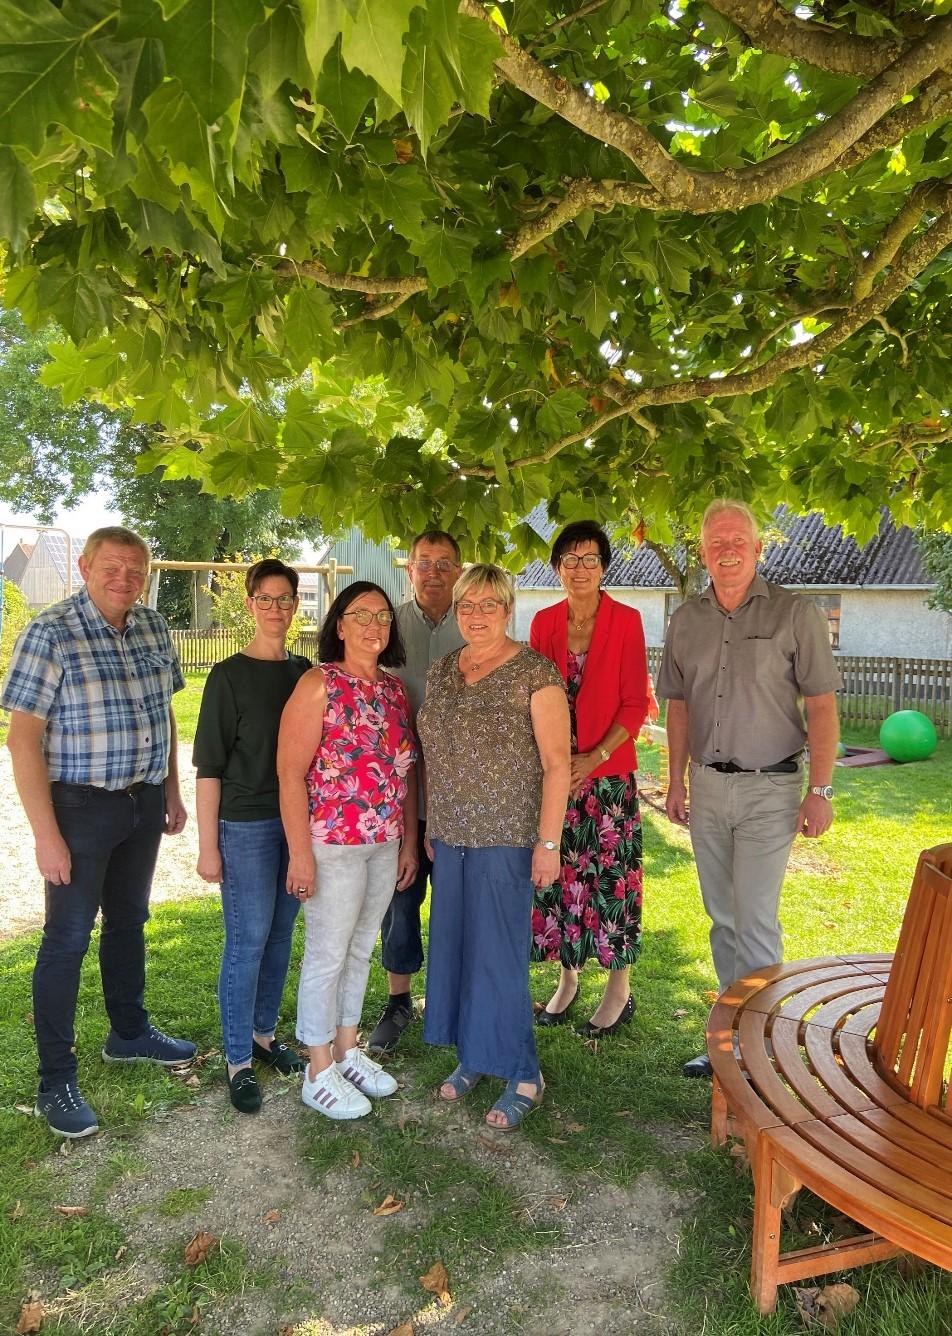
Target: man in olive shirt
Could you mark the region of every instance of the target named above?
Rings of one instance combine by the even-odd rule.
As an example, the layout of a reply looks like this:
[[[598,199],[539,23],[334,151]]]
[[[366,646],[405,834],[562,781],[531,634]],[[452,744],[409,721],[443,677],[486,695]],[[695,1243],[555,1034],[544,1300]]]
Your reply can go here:
[[[831,780],[838,739],[838,719],[834,693],[841,684],[823,617],[810,601],[758,576],[756,567],[762,548],[753,514],[742,502],[722,500],[710,504],[702,521],[700,552],[712,582],[706,591],[675,610],[666,637],[657,695],[668,698],[667,723],[670,775],[665,811],[673,823],[689,825],[685,770],[690,770],[690,832],[704,904],[711,919],[710,944],[720,987],[783,958],[778,902],[794,835],[821,836],[833,821]],[[705,1077],[712,1073],[706,1053],[685,1064],[684,1076]],[[804,743],[810,748],[807,792],[801,796]]]
[[[407,569],[414,597],[397,608],[396,619],[406,652],[406,665],[395,671],[403,682],[415,717],[423,699],[430,665],[464,644],[452,608],[452,590],[461,572],[461,553],[455,539],[445,531],[433,529],[420,534],[412,541]],[[412,1016],[411,977],[423,967],[420,915],[432,866],[424,848],[425,812],[420,763],[419,811],[420,815],[420,866],[413,884],[395,894],[381,926],[382,962],[388,973],[390,1000],[368,1040],[369,1053],[392,1054]]]

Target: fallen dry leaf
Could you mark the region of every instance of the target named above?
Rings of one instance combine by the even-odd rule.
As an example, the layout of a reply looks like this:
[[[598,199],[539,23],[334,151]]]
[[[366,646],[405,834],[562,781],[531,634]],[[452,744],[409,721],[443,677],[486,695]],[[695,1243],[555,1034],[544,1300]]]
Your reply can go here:
[[[741,1172],[747,1168],[749,1164],[749,1159],[745,1145],[741,1142],[733,1142],[730,1148],[730,1155],[738,1172]]]
[[[382,1202],[372,1210],[373,1215],[379,1217],[388,1217],[404,1209],[405,1203],[397,1199],[389,1192]]]
[[[833,922],[827,922],[823,925],[826,930],[835,930],[838,925]]]
[[[719,994],[716,990],[704,990],[703,997],[707,1002],[713,1003],[717,1001]]]
[[[425,1274],[419,1278],[421,1286],[427,1291],[434,1294],[444,1306],[449,1306],[451,1302],[448,1274],[444,1265],[441,1261],[436,1261]]]
[[[34,1026],[34,1015],[31,1010],[30,1012],[25,1013],[24,1018],[25,1023],[29,1026]]]
[[[17,1103],[13,1106],[16,1112],[33,1117],[34,1113],[34,1106]]]
[[[551,1144],[556,1144],[563,1145],[568,1144],[566,1138],[550,1137],[545,1139]]]
[[[476,1142],[484,1148],[497,1154],[506,1154],[509,1146],[500,1140],[495,1140],[479,1132],[476,1136]]]
[[[456,1312],[453,1319],[456,1325],[461,1325],[473,1310],[473,1305],[462,1305]]]
[[[560,1212],[566,1208],[568,1201],[567,1197],[563,1196],[552,1196],[548,1199],[551,1207],[556,1211]]]
[[[388,1336],[416,1336],[416,1331],[413,1323],[410,1319],[388,1332]]]
[[[840,1320],[852,1311],[860,1301],[860,1296],[857,1290],[847,1283],[835,1283],[824,1287],[817,1296],[816,1311],[820,1325],[827,1329],[833,1329]]]
[[[196,1266],[206,1260],[209,1253],[220,1242],[214,1234],[200,1229],[192,1238],[186,1246],[184,1252],[184,1261],[187,1266]]]
[[[115,1254],[114,1259],[117,1262],[121,1260],[128,1250],[127,1245],[121,1245]]]
[[[30,1291],[26,1298],[22,1303],[18,1322],[15,1330],[16,1336],[26,1336],[30,1333],[36,1333],[40,1331],[43,1325],[44,1315],[42,1299],[37,1291]]]
[[[263,1222],[270,1226],[275,1224],[281,1219],[282,1215],[281,1211],[276,1209],[271,1209],[266,1212],[263,1217]]]
[[[184,1082],[185,1085],[191,1088],[196,1088],[200,1086],[200,1078],[195,1074],[191,1074]]]
[[[61,1156],[66,1157],[71,1153],[73,1142],[70,1140],[64,1140],[58,1149],[58,1152]]]
[[[15,1204],[8,1213],[8,1218],[14,1223],[20,1220],[24,1213],[24,1208],[21,1200],[18,1199]]]
[[[351,1167],[355,1169],[360,1167],[361,1159],[359,1151],[355,1150],[352,1155],[350,1163],[351,1163]]]
[[[89,1215],[91,1209],[87,1206],[81,1205],[66,1205],[54,1204],[52,1209],[57,1212],[66,1217],[84,1217]]]
[[[585,1130],[585,1125],[575,1122],[568,1122],[565,1129],[569,1133],[577,1134]]]
[[[412,143],[405,139],[395,138],[393,143],[396,160],[402,165],[407,163],[413,159],[414,155],[414,149]]]
[[[685,1008],[676,1008],[672,1014],[674,1018],[679,1019],[683,1018],[689,1015],[689,1009]]]

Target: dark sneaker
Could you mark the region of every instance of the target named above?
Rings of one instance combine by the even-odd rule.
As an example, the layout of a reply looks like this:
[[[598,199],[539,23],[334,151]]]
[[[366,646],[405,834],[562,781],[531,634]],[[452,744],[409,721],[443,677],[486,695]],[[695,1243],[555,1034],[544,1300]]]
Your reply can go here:
[[[392,1054],[396,1049],[402,1034],[413,1019],[412,1005],[402,1001],[390,1000],[386,1006],[374,1030],[367,1040],[367,1052],[374,1054]]]
[[[51,1131],[66,1138],[79,1138],[93,1134],[99,1130],[96,1114],[82,1096],[75,1080],[70,1080],[49,1090],[39,1089],[34,1112],[36,1116],[45,1118]]]
[[[250,1067],[240,1068],[233,1076],[227,1078],[231,1102],[235,1109],[242,1113],[254,1113],[260,1110],[262,1102],[262,1097],[257,1080]]]
[[[122,1039],[111,1030],[102,1051],[103,1060],[119,1062],[150,1061],[165,1066],[172,1067],[189,1063],[195,1057],[197,1050],[193,1042],[169,1037],[151,1025],[140,1036],[130,1040]]]
[[[270,1049],[266,1048],[253,1039],[253,1051],[252,1055],[255,1060],[273,1068],[282,1075],[289,1075],[302,1072],[306,1065],[304,1061],[296,1051],[284,1042],[273,1040]]]

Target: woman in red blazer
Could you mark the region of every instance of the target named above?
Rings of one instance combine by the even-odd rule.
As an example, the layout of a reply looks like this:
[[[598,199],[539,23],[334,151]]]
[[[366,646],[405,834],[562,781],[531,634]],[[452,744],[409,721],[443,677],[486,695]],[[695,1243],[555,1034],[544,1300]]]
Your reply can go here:
[[[541,1026],[563,1023],[579,992],[578,970],[593,956],[609,972],[604,995],[592,1018],[577,1029],[579,1034],[597,1038],[614,1032],[631,1018],[635,1007],[627,977],[641,944],[642,842],[635,774],[637,763],[634,742],[648,712],[649,690],[644,636],[640,613],[605,594],[600,585],[611,558],[610,544],[602,529],[591,520],[568,525],[555,540],[550,559],[568,598],[537,613],[531,625],[530,644],[553,661],[566,682],[572,714],[572,788],[561,841],[560,881],[536,893],[532,919],[534,961],[560,960],[562,968],[558,988],[536,1021]]]

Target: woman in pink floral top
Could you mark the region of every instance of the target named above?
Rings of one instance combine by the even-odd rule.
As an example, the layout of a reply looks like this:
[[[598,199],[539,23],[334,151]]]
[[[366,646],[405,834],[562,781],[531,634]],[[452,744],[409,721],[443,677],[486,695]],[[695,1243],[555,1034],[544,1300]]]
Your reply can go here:
[[[393,1094],[398,1083],[357,1047],[357,1032],[368,975],[371,950],[393,893],[410,885],[417,871],[416,746],[402,682],[384,669],[404,663],[404,652],[389,598],[378,586],[362,580],[345,588],[330,607],[320,633],[318,652],[322,666],[304,674],[282,715],[278,749],[281,811],[290,851],[288,888],[302,899],[307,938],[299,987],[297,1035],[311,1049],[301,1097],[306,1104],[333,1119],[354,1118],[370,1112],[369,1098]]]

